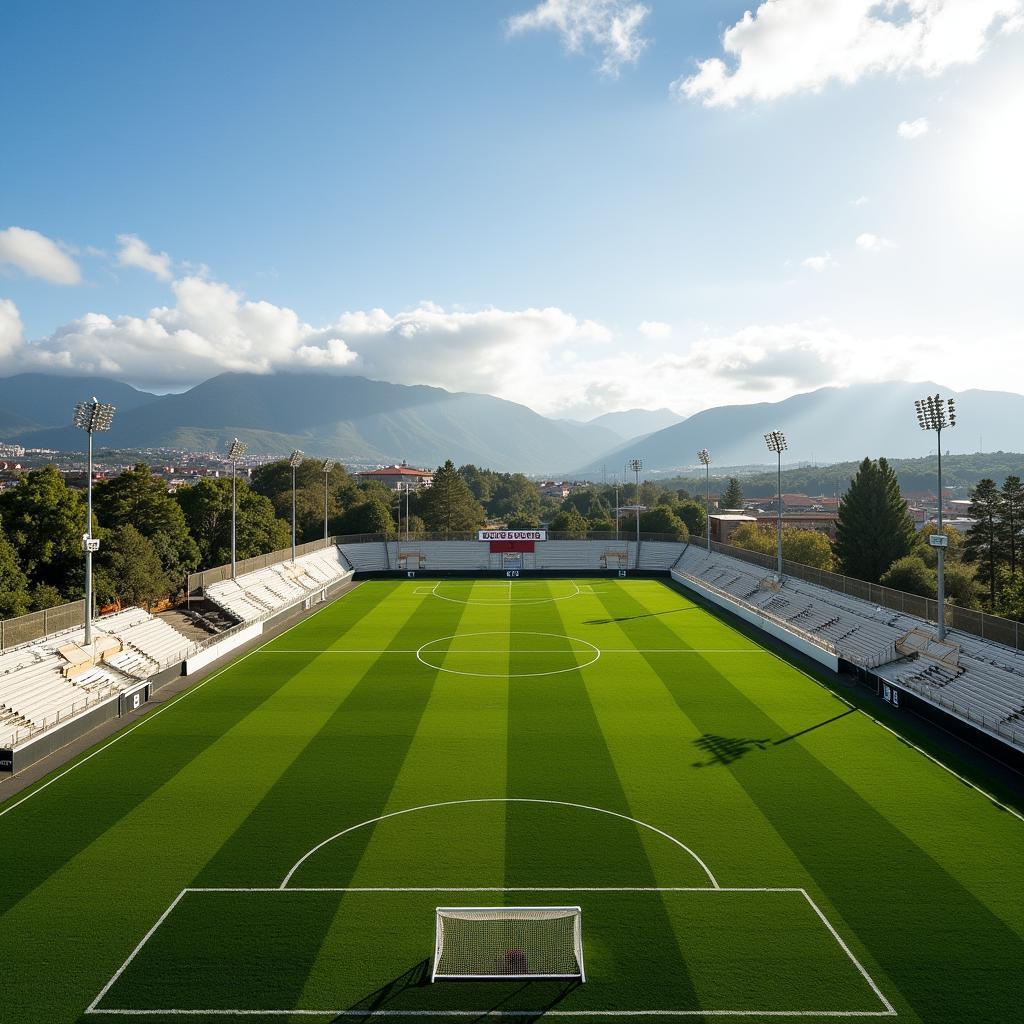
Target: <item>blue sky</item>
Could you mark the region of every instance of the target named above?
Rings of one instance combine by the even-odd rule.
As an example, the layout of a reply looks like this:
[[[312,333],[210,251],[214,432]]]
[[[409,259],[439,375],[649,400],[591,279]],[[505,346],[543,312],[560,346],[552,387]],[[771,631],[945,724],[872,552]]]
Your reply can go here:
[[[223,370],[311,369],[496,393],[550,413],[584,417],[619,408],[668,405],[684,413],[724,402],[766,400],[824,384],[896,377],[943,380],[953,386],[1024,388],[1020,289],[1024,107],[1023,0],[780,0],[761,6],[721,0],[392,0],[283,3],[61,3],[8,0],[0,9],[0,141],[0,371],[102,372],[156,390],[180,389]]]

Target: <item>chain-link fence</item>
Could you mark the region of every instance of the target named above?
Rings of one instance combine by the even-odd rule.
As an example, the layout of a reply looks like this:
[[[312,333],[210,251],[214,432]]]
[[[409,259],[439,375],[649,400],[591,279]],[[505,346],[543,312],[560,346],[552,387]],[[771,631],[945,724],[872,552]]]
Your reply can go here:
[[[783,559],[783,574],[791,576],[854,597],[862,599],[876,605],[933,622],[937,622],[938,602],[934,599],[912,594]],[[945,609],[945,620],[949,627],[1020,650],[1024,641],[1024,630],[1021,623],[976,610],[966,609],[947,602]],[[711,550],[772,570],[778,565],[776,557],[713,541]]]
[[[49,634],[81,626],[84,622],[85,602],[80,600],[0,621],[0,651],[36,640]]]

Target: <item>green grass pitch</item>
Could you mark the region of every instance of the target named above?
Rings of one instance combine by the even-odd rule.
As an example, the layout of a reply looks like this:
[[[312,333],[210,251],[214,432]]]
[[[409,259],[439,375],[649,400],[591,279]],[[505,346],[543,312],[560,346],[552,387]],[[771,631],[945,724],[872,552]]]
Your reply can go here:
[[[1024,822],[718,618],[658,581],[429,581],[367,582],[0,808],[0,1021],[6,1022],[194,1021],[252,1020],[481,1019],[828,1021],[880,1017],[930,1024],[1024,1020]],[[582,906],[587,982],[429,982],[436,906]]]

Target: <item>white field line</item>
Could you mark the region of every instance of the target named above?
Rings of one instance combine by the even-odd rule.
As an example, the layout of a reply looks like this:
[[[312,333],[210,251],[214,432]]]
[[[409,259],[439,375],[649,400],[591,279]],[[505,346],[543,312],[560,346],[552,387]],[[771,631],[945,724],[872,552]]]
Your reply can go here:
[[[184,888],[175,898],[167,908],[132,951],[128,957],[104,986],[86,1010],[87,1014],[94,1011],[96,1006],[105,996],[110,989],[124,972],[144,946],[171,913],[188,891]]]
[[[274,637],[238,658],[194,686],[190,687],[160,707],[145,714],[135,725],[120,731],[106,743],[45,782],[29,791],[26,795],[0,810],[0,818],[110,747],[139,728],[150,722],[175,704],[193,694],[229,669],[233,668],[248,658],[262,651],[265,646],[273,641]],[[321,608],[316,612],[289,628],[293,629],[318,615],[332,605],[333,601]],[[337,600],[352,592],[351,590],[340,596]]]
[[[654,649],[632,648],[611,649],[607,648],[597,648],[601,654],[750,654],[763,655],[772,653],[762,649],[738,648],[703,649],[685,648],[660,648]],[[378,655],[395,654],[416,654],[419,649],[366,649],[362,648],[344,649],[340,648],[324,649],[276,649],[250,652],[268,655],[281,654],[370,654]],[[446,655],[481,654],[493,655],[510,654],[560,654],[589,653],[583,650],[568,650],[546,649],[531,650],[515,648],[496,650],[483,650],[473,649],[461,650],[449,648],[438,652]]]
[[[889,1014],[896,1014],[896,1010],[883,994],[867,970],[855,956],[846,943],[841,937],[823,912],[805,889],[800,890],[810,906],[863,977]]]
[[[621,813],[598,807],[571,802],[546,799],[517,797],[513,798],[481,798],[446,801],[406,808],[379,816],[349,827],[327,838],[307,851],[290,869],[280,885],[281,889],[287,888],[292,876],[307,859],[331,842],[359,829],[389,819],[424,810],[476,804],[504,803],[522,803],[566,807],[600,813],[631,822],[660,835],[684,851],[700,865],[715,889],[719,888],[719,884],[705,862],[689,847],[673,836],[651,824]]]
[[[362,1016],[445,1017],[536,1016],[536,1011],[388,1010],[371,1011],[346,1009],[305,1010],[257,1009],[131,1009],[121,1008],[101,1009],[96,1007],[186,893],[295,893],[328,892],[335,893],[474,892],[689,892],[798,893],[802,895],[886,1009],[880,1010],[821,1011],[735,1010],[548,1010],[545,1014],[572,1017],[690,1016],[785,1017],[872,1017],[895,1016],[897,1012],[805,889],[800,887],[602,887],[338,887],[278,888],[256,887],[193,887],[182,890],[86,1010],[87,1014],[141,1016],[162,1014],[192,1016],[212,1014],[230,1016]]]

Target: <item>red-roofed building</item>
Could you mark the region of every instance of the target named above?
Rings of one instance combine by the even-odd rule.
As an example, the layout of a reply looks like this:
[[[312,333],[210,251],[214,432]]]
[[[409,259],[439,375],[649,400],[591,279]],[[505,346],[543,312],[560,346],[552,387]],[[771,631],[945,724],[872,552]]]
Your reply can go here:
[[[392,490],[403,490],[407,485],[412,489],[431,486],[433,479],[432,471],[410,467],[404,462],[400,465],[390,466],[368,471],[359,472],[356,476],[362,481],[369,481],[376,480]]]

